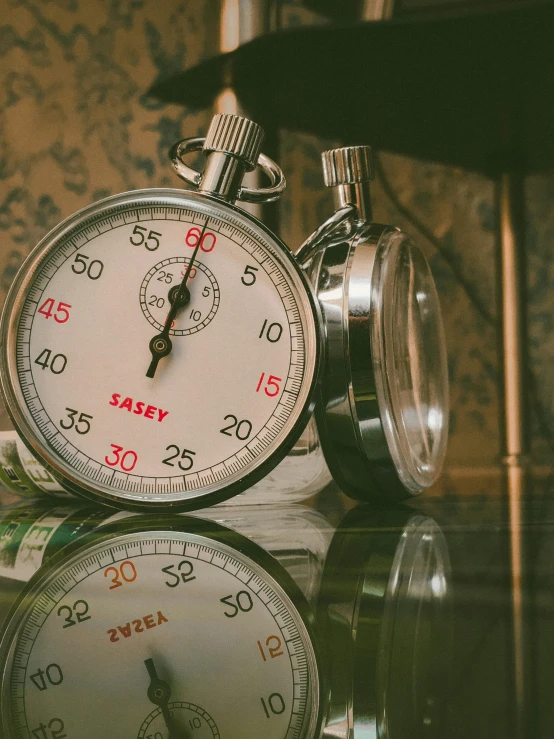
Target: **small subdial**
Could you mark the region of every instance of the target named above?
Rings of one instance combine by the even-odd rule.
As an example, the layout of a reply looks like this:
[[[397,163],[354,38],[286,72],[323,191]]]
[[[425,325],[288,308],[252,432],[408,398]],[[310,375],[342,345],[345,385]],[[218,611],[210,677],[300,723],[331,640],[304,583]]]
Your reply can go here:
[[[159,262],[150,269],[143,280],[140,290],[140,302],[143,313],[152,326],[162,331],[175,294],[178,290],[190,260],[184,257],[175,257]],[[177,315],[170,331],[170,335],[181,336],[195,333],[206,327],[214,317],[218,309],[220,301],[220,293],[219,286],[212,272],[201,262],[195,261],[188,280],[187,285],[190,295],[190,300]]]
[[[187,739],[192,736],[196,739],[220,739],[220,734],[216,724],[208,713],[196,705],[186,702],[175,701],[169,703],[168,706],[173,724],[173,729],[179,739]],[[144,739],[148,736],[156,737],[156,739],[169,739],[169,731],[164,719],[161,707],[157,708],[149,714],[139,729],[137,739]]]

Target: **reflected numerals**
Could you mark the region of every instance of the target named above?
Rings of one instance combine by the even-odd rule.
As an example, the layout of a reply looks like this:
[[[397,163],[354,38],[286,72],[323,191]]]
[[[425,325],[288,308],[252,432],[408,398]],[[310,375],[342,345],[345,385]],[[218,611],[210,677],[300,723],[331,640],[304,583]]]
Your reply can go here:
[[[88,615],[89,605],[85,600],[81,600],[81,599],[74,602],[73,606],[63,605],[58,608],[57,615],[62,618],[65,615],[63,628],[69,628],[92,618]]]
[[[63,739],[67,736],[64,731],[65,727],[64,722],[58,718],[52,718],[46,726],[43,722],[36,728],[31,730],[32,735],[37,739]]]
[[[64,676],[61,668],[56,662],[48,665],[45,669],[39,668],[35,673],[30,675],[29,678],[38,689],[40,691],[45,691],[50,687],[54,687],[59,685],[63,682]]]

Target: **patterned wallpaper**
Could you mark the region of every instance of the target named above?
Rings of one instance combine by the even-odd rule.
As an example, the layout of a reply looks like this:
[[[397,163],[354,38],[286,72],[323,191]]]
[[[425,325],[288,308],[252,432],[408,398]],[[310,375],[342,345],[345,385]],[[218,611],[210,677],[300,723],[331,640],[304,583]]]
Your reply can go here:
[[[145,91],[158,79],[215,53],[213,22],[214,0],[0,0],[0,298],[2,302],[15,272],[34,245],[54,224],[89,202],[120,191],[153,186],[175,186],[177,182],[166,161],[166,150],[176,139],[203,133],[210,119],[210,111],[199,113],[146,98]],[[383,153],[382,164],[395,195],[426,227],[469,287],[471,300],[431,240],[421,237],[411,220],[397,209],[379,182],[374,185],[375,220],[399,224],[419,240],[433,268],[442,302],[448,342],[452,405],[449,467],[493,465],[499,456],[497,335],[495,327],[481,314],[496,315],[495,241],[496,217],[492,182],[478,175]],[[531,177],[527,183],[528,209],[530,352],[542,413],[542,433],[547,424],[554,436],[554,376],[550,370],[554,359],[554,177]],[[319,153],[333,143],[283,131],[281,138],[281,162],[290,184],[280,208],[282,237],[294,250],[331,210],[330,195],[322,190]],[[552,461],[553,455],[535,422],[534,451],[539,462]],[[285,16],[287,23],[307,22],[301,8],[292,5]],[[0,415],[0,428],[10,427],[6,414]]]

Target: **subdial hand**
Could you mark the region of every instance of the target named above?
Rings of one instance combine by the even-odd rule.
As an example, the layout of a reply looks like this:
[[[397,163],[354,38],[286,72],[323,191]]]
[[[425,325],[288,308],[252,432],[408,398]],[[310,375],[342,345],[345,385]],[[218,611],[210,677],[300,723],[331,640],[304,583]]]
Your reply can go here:
[[[149,348],[152,355],[152,359],[146,374],[147,377],[154,378],[159,361],[170,354],[172,350],[172,343],[169,334],[173,322],[179,310],[189,303],[190,299],[190,294],[187,283],[199,249],[201,245],[208,223],[209,218],[207,218],[204,224],[191,258],[178,289],[172,288],[169,293],[169,298],[171,303],[171,307],[166,319],[164,327],[161,333],[153,337],[149,344]]]
[[[171,695],[171,689],[168,683],[160,679],[157,674],[153,659],[149,658],[144,661],[146,667],[151,681],[148,688],[147,693],[149,700],[160,708],[168,731],[169,739],[180,739],[176,732],[168,705]]]

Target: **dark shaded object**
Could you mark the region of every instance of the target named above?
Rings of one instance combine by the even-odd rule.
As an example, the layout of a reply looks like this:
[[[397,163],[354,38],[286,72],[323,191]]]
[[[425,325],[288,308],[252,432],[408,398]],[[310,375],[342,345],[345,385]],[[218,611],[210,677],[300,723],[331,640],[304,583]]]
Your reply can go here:
[[[512,166],[530,173],[554,168],[554,42],[554,4],[541,2],[522,8],[477,13],[456,18],[399,19],[394,21],[296,28],[262,36],[232,52],[211,59],[155,85],[149,93],[162,100],[198,108],[208,107],[221,89],[232,84],[246,110],[261,124],[270,120],[272,127],[303,131],[356,144],[369,142],[377,148],[466,168],[494,176]]]

